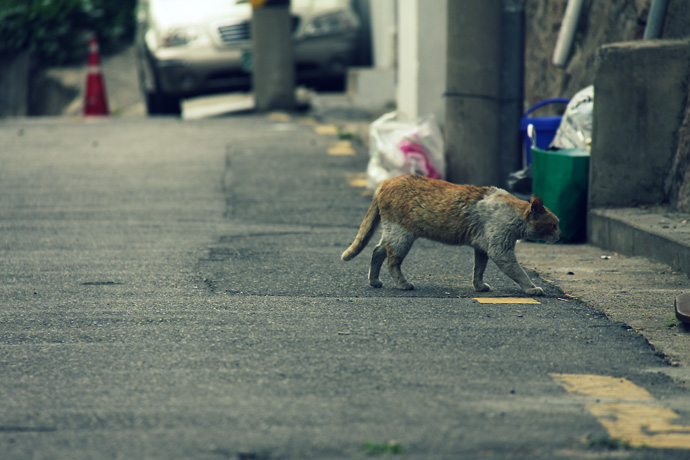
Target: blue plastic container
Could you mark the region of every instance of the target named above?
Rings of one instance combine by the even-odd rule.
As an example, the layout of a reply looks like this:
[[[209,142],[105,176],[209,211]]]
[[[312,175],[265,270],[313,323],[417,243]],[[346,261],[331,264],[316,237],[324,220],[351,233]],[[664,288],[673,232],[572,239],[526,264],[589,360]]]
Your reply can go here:
[[[531,113],[544,106],[551,104],[567,104],[571,101],[566,98],[551,98],[539,102],[527,110],[521,119],[520,128],[525,147],[524,160],[524,165],[528,167],[531,163],[531,150],[532,144],[527,134],[527,125],[533,124],[536,135],[536,147],[543,149],[547,149],[554,138],[561,122],[562,116],[528,117]]]

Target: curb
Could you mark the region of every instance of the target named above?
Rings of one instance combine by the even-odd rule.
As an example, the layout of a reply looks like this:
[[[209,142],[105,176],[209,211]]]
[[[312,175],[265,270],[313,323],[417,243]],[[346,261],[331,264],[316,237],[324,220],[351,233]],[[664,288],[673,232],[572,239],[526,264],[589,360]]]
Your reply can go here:
[[[690,215],[670,211],[662,207],[642,208],[594,209],[589,211],[588,220],[588,239],[589,243],[607,250],[633,256],[641,256],[667,264],[674,270],[690,275]]]

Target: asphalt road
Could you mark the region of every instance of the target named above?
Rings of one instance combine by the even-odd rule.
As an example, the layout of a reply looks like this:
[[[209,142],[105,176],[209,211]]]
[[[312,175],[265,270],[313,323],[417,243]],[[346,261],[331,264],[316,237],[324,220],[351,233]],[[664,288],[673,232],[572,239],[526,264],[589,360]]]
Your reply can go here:
[[[486,279],[495,291],[478,295],[471,287],[472,251],[419,241],[403,266],[416,291],[396,291],[385,273],[383,289],[369,288],[366,278],[370,249],[346,264],[338,257],[351,242],[369,203],[355,181],[366,165],[366,153],[328,155],[337,137],[316,132],[314,124],[294,118],[280,123],[265,116],[244,116],[191,122],[170,119],[58,120],[8,121],[0,127],[0,459],[357,459],[380,453],[406,459],[509,458],[579,458],[686,459],[690,454],[690,398],[665,373],[668,364],[642,337],[534,276],[548,295],[529,304],[516,285],[490,264]]]

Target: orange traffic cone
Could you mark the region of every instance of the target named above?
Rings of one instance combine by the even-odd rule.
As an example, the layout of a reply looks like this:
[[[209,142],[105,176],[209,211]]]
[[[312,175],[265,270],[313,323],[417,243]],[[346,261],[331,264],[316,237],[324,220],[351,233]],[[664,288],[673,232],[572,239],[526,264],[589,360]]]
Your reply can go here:
[[[95,116],[109,115],[109,113],[105,91],[105,85],[103,77],[101,73],[99,49],[96,37],[90,39],[85,94],[83,112],[83,116]]]

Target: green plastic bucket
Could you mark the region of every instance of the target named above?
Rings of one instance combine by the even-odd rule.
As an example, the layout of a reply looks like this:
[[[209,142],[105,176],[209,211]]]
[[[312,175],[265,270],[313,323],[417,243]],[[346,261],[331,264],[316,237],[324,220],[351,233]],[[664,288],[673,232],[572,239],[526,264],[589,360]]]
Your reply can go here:
[[[542,198],[545,205],[559,218],[562,234],[561,243],[578,243],[586,241],[587,229],[587,199],[589,175],[589,167],[590,151],[583,149],[572,149],[549,151],[533,147],[531,148],[532,162],[533,193]]]

